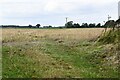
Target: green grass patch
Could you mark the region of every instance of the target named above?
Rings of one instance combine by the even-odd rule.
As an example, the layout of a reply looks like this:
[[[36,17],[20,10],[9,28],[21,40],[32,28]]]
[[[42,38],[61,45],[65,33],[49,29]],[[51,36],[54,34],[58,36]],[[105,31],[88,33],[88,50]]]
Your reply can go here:
[[[72,41],[68,43],[66,42],[64,42],[60,43],[53,40],[47,39],[45,39],[43,43],[37,43],[33,45],[16,46],[3,46],[2,52],[3,64],[3,78],[34,78],[32,77],[38,78],[42,78],[46,77],[53,78],[64,78],[68,77],[68,78],[72,77],[87,78],[116,78],[118,77],[117,73],[118,75],[117,69],[112,70],[112,65],[111,67],[107,66],[108,67],[102,65],[104,64],[108,64],[105,62],[101,62],[104,61],[104,57],[108,55],[104,55],[105,51],[104,50],[104,46],[97,45],[93,45],[94,42],[82,41],[84,42],[79,42],[76,44],[72,43]]]

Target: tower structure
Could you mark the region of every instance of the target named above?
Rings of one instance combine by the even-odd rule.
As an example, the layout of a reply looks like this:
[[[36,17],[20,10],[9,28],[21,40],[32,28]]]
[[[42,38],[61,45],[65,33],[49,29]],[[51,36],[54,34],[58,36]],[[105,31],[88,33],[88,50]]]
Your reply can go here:
[[[120,0],[118,3],[118,17],[120,20]]]

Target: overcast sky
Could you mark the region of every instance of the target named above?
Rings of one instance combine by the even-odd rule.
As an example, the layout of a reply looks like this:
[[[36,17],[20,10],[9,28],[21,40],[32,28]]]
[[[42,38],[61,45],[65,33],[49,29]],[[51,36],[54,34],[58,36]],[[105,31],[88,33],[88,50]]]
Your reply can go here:
[[[120,0],[0,0],[0,25],[9,25],[7,24],[13,25],[11,24],[20,25],[27,25],[32,24],[30,25],[35,25],[38,23],[42,25],[42,26],[46,25],[59,26],[63,26],[65,23],[65,17],[68,17],[68,21],[74,21],[75,23],[79,23],[81,24],[85,22],[90,23],[103,23],[103,21],[107,21],[107,16],[109,15],[113,18],[110,18],[114,20],[118,19],[118,1]]]

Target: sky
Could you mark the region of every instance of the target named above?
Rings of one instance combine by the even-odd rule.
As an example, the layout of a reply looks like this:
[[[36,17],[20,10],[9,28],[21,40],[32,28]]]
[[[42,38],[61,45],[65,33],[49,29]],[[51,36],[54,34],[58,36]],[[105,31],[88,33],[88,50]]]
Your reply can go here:
[[[54,26],[64,26],[65,22],[66,24],[65,18],[68,17],[68,21],[72,21],[75,23],[80,23],[78,24],[87,23],[103,23],[108,20],[108,15],[112,16],[111,17],[111,20],[117,20],[118,18],[118,1],[120,0],[0,0],[0,25],[27,25],[31,24],[32,25],[41,24],[41,26],[51,25]]]

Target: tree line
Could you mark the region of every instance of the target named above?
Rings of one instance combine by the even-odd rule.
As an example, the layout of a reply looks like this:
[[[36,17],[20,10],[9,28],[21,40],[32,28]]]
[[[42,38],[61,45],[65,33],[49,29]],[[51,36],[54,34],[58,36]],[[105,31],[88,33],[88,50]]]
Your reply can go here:
[[[104,28],[109,27],[110,28],[114,26],[116,21],[112,20],[107,21],[103,26],[101,23],[96,24],[94,23],[87,24],[89,23],[83,23],[80,25],[79,23],[75,23],[72,21],[67,22],[65,25],[66,26],[62,26],[54,27],[50,25],[41,27],[41,25],[40,24],[36,24],[35,26],[30,25],[30,24],[27,26],[11,25],[1,25],[0,27],[5,28],[9,27],[16,28]]]
[[[80,23],[75,23],[72,21],[67,22],[65,25],[66,28],[114,28],[116,26],[120,26],[120,19],[116,20],[117,21],[113,20],[108,20],[107,23],[106,21],[104,25],[101,25],[101,23],[96,24],[94,23],[89,23],[91,24],[86,23],[82,23],[82,25],[78,24]]]

